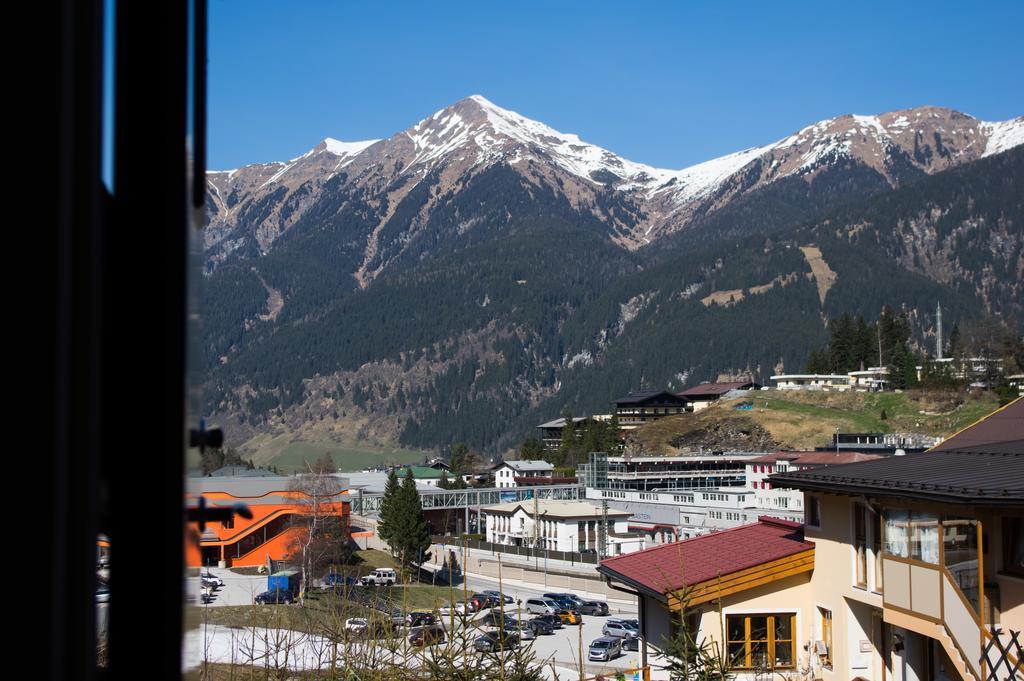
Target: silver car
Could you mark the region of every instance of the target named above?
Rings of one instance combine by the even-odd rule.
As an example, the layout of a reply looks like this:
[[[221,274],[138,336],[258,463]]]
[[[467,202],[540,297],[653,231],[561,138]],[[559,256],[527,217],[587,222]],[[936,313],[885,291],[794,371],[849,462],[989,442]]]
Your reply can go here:
[[[528,613],[542,615],[555,615],[561,608],[555,601],[544,598],[531,598],[526,601],[526,610]]]
[[[592,661],[609,661],[621,655],[622,651],[621,639],[608,636],[604,636],[594,640],[590,645],[588,658]]]
[[[602,629],[602,635],[609,637],[622,638],[639,636],[639,631],[630,623],[623,621],[606,621]]]

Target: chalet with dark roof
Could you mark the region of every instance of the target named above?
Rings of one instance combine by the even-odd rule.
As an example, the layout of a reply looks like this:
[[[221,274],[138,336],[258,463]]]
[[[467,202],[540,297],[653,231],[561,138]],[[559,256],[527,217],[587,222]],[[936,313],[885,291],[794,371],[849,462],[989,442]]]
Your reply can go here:
[[[736,381],[732,382],[703,383],[676,394],[690,401],[694,411],[699,411],[734,391],[760,390],[762,386],[754,381]]]
[[[689,400],[669,391],[650,391],[646,392],[633,392],[615,401],[615,412],[620,428],[627,430],[664,417],[692,411]]]

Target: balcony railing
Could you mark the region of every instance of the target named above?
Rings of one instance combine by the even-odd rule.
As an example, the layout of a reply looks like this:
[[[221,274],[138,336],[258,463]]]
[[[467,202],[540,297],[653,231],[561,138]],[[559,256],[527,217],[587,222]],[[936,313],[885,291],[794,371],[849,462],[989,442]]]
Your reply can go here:
[[[935,625],[930,631],[927,627],[917,632],[938,639],[954,662],[959,658],[972,678],[990,681],[1018,678],[1022,670],[1021,644],[1018,632],[1002,632],[997,628],[989,629],[984,620],[983,610],[978,606],[979,598],[969,599],[959,587],[966,582],[964,572],[956,576],[945,566],[912,559],[883,554],[883,569],[884,585],[883,602],[886,609],[909,615]],[[977,587],[977,581],[967,578],[966,583]]]

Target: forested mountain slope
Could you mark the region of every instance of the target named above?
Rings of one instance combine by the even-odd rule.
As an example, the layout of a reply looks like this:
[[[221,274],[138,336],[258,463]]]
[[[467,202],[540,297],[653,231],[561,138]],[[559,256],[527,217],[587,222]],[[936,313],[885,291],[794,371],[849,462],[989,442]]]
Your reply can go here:
[[[514,445],[538,423],[556,417],[568,406],[576,413],[608,411],[610,400],[639,387],[676,389],[723,374],[749,373],[764,383],[775,370],[801,370],[809,352],[825,342],[825,321],[846,311],[873,319],[884,304],[907,310],[918,343],[932,330],[934,304],[941,301],[948,325],[988,312],[1008,320],[1021,318],[1023,153],[1020,147],[930,173],[906,171],[894,188],[884,173],[853,160],[838,162],[809,177],[795,177],[752,188],[716,210],[692,213],[686,229],[645,248],[622,248],[622,227],[643,213],[632,194],[597,187],[584,202],[567,196],[565,178],[553,171],[526,175],[508,161],[477,168],[454,188],[427,173],[395,206],[385,209],[370,189],[346,185],[343,167],[324,184],[345,190],[323,194],[266,248],[242,257],[245,246],[218,261],[206,279],[203,301],[204,336],[209,370],[207,409],[236,443],[263,432],[295,433],[300,438],[339,441],[375,441],[430,448],[461,441],[495,452]],[[384,260],[367,259],[366,235],[373,233]],[[403,225],[417,224],[413,231],[380,225],[381,210]]]

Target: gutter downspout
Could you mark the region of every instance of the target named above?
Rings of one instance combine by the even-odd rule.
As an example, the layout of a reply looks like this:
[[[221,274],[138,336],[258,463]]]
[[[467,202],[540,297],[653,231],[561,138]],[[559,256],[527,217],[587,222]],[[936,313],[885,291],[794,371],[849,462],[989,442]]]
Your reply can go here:
[[[648,666],[648,658],[646,628],[646,610],[644,597],[639,592],[616,586],[612,582],[611,578],[606,575],[604,577],[606,585],[613,590],[632,595],[637,597],[638,607],[638,614],[641,642],[641,666],[644,670],[644,677],[645,681],[649,680],[650,676],[650,672]]]

